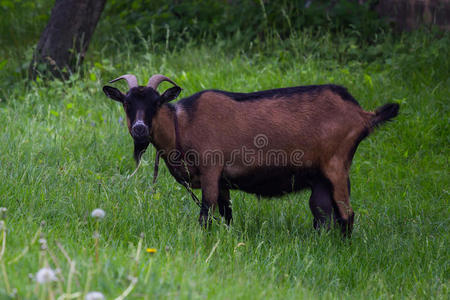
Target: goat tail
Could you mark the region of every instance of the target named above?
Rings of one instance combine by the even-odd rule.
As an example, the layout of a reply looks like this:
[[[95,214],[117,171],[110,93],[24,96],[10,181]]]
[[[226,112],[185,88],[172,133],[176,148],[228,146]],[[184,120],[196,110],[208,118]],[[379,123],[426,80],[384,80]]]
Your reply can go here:
[[[398,115],[399,109],[399,104],[395,103],[388,103],[376,109],[375,114],[371,121],[371,128],[374,128],[379,126],[391,120]]]

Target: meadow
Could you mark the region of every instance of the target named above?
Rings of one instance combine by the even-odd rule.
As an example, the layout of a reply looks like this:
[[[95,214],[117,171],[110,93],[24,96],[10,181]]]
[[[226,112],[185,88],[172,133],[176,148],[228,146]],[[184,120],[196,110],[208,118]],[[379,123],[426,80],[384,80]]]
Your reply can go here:
[[[157,47],[143,36],[140,40],[94,39],[83,68],[67,81],[38,79],[30,83],[24,74],[25,60],[30,58],[31,46],[3,45],[1,50],[5,63],[0,65],[0,206],[8,209],[0,213],[0,299],[83,299],[90,291],[99,291],[108,299],[206,299],[359,299],[423,298],[449,299],[450,259],[448,230],[450,225],[448,160],[450,152],[449,100],[450,90],[449,35],[425,31],[408,34],[387,34],[376,44],[363,46],[341,35],[306,30],[281,41],[275,36],[252,48],[227,47],[227,41],[219,39]],[[138,171],[133,176],[132,140],[127,131],[122,107],[104,96],[100,88],[108,81],[123,73],[135,73],[142,84],[155,72],[169,76],[184,89],[181,98],[208,87],[242,92],[298,85],[333,83],[345,86],[367,111],[389,102],[400,103],[400,114],[396,120],[380,128],[358,147],[351,170],[352,193],[351,200],[356,215],[354,232],[350,240],[343,239],[337,230],[314,232],[308,203],[309,191],[261,201],[254,196],[237,191],[232,192],[233,222],[229,227],[219,220],[207,231],[197,224],[199,210],[188,194],[162,165],[157,183],[152,185],[152,170],[155,151],[149,148]],[[56,271],[55,280],[41,284],[36,275],[44,266]],[[100,219],[90,216],[96,207],[105,210],[105,217]]]

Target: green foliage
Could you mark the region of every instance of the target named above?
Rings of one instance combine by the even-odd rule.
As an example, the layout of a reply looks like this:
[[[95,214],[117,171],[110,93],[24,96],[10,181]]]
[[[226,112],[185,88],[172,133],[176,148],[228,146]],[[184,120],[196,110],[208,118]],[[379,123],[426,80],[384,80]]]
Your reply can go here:
[[[32,58],[32,51],[39,39],[40,34],[44,29],[48,20],[54,1],[48,0],[35,1],[25,0],[0,0],[0,78],[2,82],[0,82],[0,98],[5,97],[9,86],[13,85],[16,81],[25,77]]]
[[[13,46],[19,48],[25,43],[39,35],[46,23],[49,17],[49,13],[54,1],[44,1],[0,0],[0,8],[1,12],[0,25],[0,44],[4,45]]]
[[[166,1],[140,0],[129,1],[109,0],[104,17],[109,26],[108,31],[118,30],[130,38],[138,39],[142,36],[147,37],[154,43],[184,43],[189,40],[202,41],[206,38],[234,39],[234,46],[247,47],[249,43],[258,40],[263,40],[269,35],[274,35],[285,39],[300,30],[311,28],[334,32],[343,32],[363,41],[373,41],[375,35],[387,29],[385,24],[369,6],[370,1],[363,5],[359,5],[356,1],[335,1],[317,0],[305,6],[307,1],[290,1],[286,0],[276,1],[249,0],[241,1],[206,0]],[[138,33],[134,30],[138,27]]]

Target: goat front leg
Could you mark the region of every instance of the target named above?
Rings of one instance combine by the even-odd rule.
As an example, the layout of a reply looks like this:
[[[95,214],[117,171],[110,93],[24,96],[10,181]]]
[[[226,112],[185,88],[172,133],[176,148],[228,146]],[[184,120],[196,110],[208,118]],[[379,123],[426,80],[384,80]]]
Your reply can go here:
[[[218,203],[219,191],[219,181],[220,171],[216,170],[208,170],[203,171],[200,177],[202,193],[202,199],[199,220],[200,225],[206,228],[211,222],[209,214],[210,209],[213,212]]]
[[[224,217],[227,225],[230,225],[232,217],[232,210],[230,200],[230,193],[228,188],[221,187],[219,193],[218,201],[219,211],[222,217]]]

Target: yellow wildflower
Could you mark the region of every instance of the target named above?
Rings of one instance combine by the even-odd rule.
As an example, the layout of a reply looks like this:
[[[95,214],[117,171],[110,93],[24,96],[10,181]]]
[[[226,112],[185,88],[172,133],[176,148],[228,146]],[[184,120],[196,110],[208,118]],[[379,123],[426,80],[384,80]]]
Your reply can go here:
[[[153,248],[148,248],[147,247],[146,252],[149,253],[153,254],[157,252],[157,249]]]

